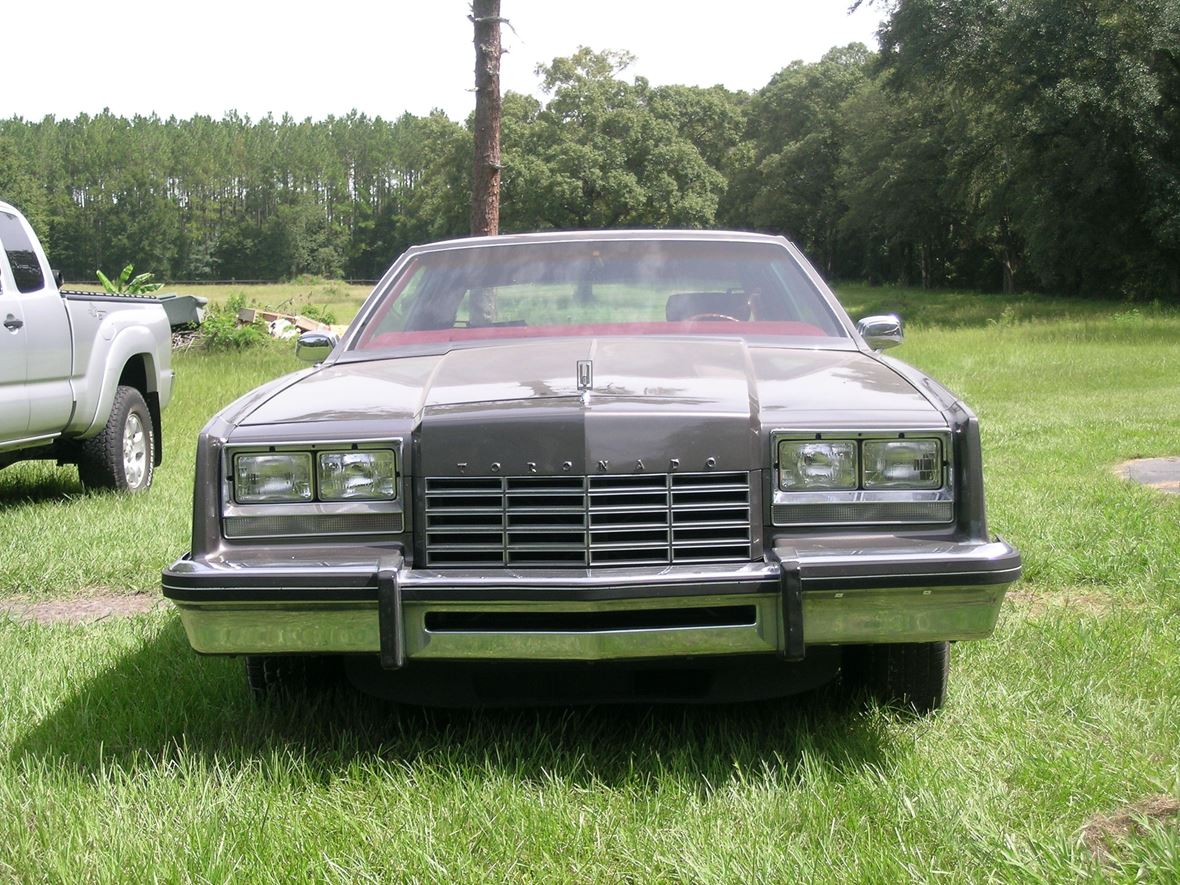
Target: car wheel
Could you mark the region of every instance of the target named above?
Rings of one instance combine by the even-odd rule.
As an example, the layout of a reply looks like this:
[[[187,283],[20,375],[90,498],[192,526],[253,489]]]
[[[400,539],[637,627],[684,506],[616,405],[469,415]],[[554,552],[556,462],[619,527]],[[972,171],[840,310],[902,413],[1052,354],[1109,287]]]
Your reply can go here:
[[[150,486],[153,478],[154,429],[147,404],[139,391],[129,386],[118,386],[107,424],[99,434],[83,442],[78,466],[80,478],[84,486],[90,489],[112,489],[131,492],[143,491]]]
[[[279,695],[308,694],[324,690],[339,682],[343,672],[339,658],[323,656],[277,655],[250,655],[245,657],[245,669],[247,685],[255,699],[260,701]]]
[[[843,668],[845,681],[850,687],[862,689],[882,703],[902,707],[920,714],[929,713],[941,707],[945,701],[949,671],[950,650],[949,643],[945,642],[887,644],[845,647]]]

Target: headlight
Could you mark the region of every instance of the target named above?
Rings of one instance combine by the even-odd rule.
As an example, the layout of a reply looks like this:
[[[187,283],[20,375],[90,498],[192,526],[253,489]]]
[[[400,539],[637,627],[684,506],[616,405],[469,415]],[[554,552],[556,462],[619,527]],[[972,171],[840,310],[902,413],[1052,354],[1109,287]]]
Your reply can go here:
[[[920,440],[866,440],[863,444],[863,485],[865,489],[938,489],[942,484],[942,467],[939,441],[924,439]]]
[[[319,499],[326,501],[349,500],[392,500],[396,498],[396,457],[392,450],[373,450],[369,451],[328,451],[319,453]]]
[[[779,443],[778,454],[780,487],[785,490],[796,491],[821,490],[852,490],[858,487],[857,446],[856,441],[804,441],[784,440]]]
[[[234,462],[234,496],[238,503],[274,503],[311,501],[313,496],[312,481],[312,460],[309,453],[256,453],[237,455]]]

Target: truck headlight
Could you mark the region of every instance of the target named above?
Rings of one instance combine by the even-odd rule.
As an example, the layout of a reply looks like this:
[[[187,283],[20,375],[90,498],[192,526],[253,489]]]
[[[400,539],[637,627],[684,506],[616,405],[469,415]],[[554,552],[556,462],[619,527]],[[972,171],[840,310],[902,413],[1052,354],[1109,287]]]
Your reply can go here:
[[[234,498],[239,503],[278,503],[311,501],[313,497],[312,478],[312,459],[309,453],[253,453],[237,455],[234,461]]]
[[[320,500],[328,501],[347,500],[392,500],[396,498],[396,458],[393,450],[369,450],[365,451],[328,451],[319,453],[318,476]]]
[[[930,439],[914,440],[901,439],[897,440],[865,440],[862,447],[863,463],[863,488],[868,489],[936,489],[942,486],[942,461],[939,441]]]
[[[780,487],[784,490],[793,491],[852,490],[858,487],[858,472],[857,443],[853,441],[815,441],[781,440],[778,449],[779,477]]]

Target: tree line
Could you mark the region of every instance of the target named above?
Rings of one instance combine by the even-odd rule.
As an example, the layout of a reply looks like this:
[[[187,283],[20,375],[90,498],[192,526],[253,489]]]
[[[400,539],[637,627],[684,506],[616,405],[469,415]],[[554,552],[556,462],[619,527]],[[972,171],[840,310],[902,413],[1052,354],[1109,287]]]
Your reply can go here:
[[[1180,297],[1180,2],[1176,0],[1093,0],[1069,5],[1049,0],[892,0],[875,53],[858,44],[831,50],[818,63],[791,62],[755,93],[678,85],[658,86],[627,74],[631,55],[583,49],[537,69],[544,99],[509,92],[502,102],[501,231],[598,227],[727,227],[786,233],[830,276],[929,286]],[[439,113],[386,120],[355,112],[318,121],[228,114],[223,119],[95,116],[0,121],[0,197],[21,207],[47,241],[53,261],[73,280],[130,263],[168,279],[282,279],[305,273],[373,279],[410,244],[467,234],[470,207],[472,127]]]

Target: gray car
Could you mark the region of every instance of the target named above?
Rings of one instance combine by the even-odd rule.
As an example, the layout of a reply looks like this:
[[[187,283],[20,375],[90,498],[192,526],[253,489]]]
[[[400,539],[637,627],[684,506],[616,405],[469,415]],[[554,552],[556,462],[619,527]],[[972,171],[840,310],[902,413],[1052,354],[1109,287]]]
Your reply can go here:
[[[877,351],[902,339],[896,317],[873,317],[855,326],[801,253],[783,238],[741,233],[613,231],[522,235],[453,241],[410,249],[391,267],[340,341],[312,333],[300,339],[300,352],[319,364],[259,388],[217,414],[199,436],[192,550],[163,573],[163,582],[198,653],[245,656],[249,683],[260,695],[334,666],[367,691],[430,705],[743,700],[792,694],[843,675],[884,701],[931,711],[945,700],[950,641],[989,637],[1007,588],[1020,575],[1020,555],[986,526],[978,424],[970,410],[935,380]]]

